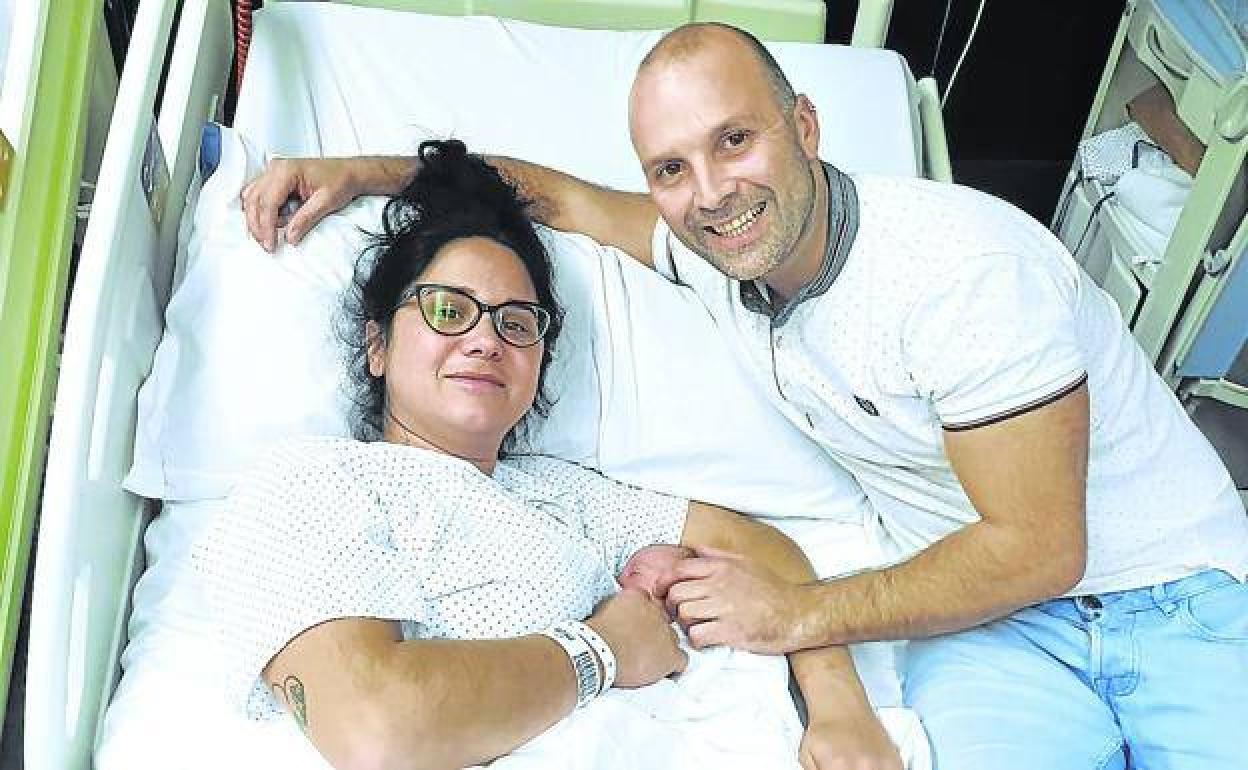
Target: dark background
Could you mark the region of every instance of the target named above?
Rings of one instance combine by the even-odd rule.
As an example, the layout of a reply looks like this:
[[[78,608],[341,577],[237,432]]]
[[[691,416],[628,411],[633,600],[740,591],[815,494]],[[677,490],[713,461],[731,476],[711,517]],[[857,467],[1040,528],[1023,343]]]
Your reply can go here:
[[[988,191],[1014,202],[1047,225],[1094,96],[1124,5],[1123,0],[1049,0],[1038,2],[987,0],[976,36],[945,106],[945,120],[955,181]],[[917,79],[935,73],[942,95],[968,36],[980,0],[950,0],[947,30],[937,59],[936,44],[946,6],[945,0],[896,0],[886,45],[904,55]],[[827,42],[849,43],[857,2],[828,2]]]

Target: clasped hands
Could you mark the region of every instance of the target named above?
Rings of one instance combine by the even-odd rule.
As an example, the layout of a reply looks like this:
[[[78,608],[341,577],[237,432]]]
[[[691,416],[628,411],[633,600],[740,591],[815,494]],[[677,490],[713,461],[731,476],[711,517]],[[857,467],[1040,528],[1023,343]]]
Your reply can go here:
[[[694,649],[722,645],[762,654],[784,654],[810,646],[804,638],[802,588],[783,579],[765,567],[737,554],[708,547],[694,548],[695,555],[680,560],[656,587],[656,597],[664,601],[672,617],[684,627]]]
[[[694,648],[722,645],[763,654],[782,654],[819,646],[812,628],[808,627],[810,616],[802,587],[782,579],[772,571],[737,554],[700,546],[693,557],[681,559],[656,587],[672,616],[682,624]],[[809,683],[802,686],[810,716],[801,744],[798,760],[803,770],[902,770],[901,756],[868,703],[841,696],[840,690],[808,692]]]
[[[624,687],[640,686],[684,670],[687,658],[668,622],[668,616],[682,623],[694,648],[721,645],[764,654],[783,654],[799,648],[793,632],[799,589],[768,570],[733,553],[710,548],[696,548],[692,557],[680,559],[668,572],[658,579],[650,592],[627,587],[601,604],[587,622],[612,646],[620,666],[617,684]]]

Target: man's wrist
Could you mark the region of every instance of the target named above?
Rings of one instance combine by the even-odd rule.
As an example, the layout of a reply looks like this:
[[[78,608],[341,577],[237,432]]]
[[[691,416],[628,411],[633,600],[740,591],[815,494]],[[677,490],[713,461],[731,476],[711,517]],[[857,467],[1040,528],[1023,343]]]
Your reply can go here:
[[[824,647],[837,642],[830,637],[827,625],[828,619],[820,597],[822,584],[817,582],[795,586],[792,596],[790,614],[791,639],[788,645],[789,649],[796,651]]]
[[[842,691],[834,688],[817,690],[812,694],[803,693],[806,709],[807,717],[810,722],[836,722],[862,718],[866,715],[876,718],[875,710],[865,692],[859,687],[856,692],[852,690]]]

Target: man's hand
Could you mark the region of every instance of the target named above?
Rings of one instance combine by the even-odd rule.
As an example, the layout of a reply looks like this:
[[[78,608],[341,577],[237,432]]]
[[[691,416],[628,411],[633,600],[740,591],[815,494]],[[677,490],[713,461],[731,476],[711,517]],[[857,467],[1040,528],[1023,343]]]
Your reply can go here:
[[[802,587],[789,582],[762,566],[735,554],[706,547],[696,547],[696,557],[681,560],[672,571],[673,582],[666,591],[666,601],[675,616],[687,630],[691,642],[695,648],[723,645],[763,654],[783,654],[806,647],[804,628],[805,608],[803,602]]]
[[[874,712],[869,710],[860,710],[856,717],[843,714],[825,718],[812,715],[799,749],[799,761],[803,770],[903,770],[903,763],[900,755]]]
[[[279,158],[271,160],[263,173],[244,188],[240,196],[250,235],[269,252],[274,252],[283,207],[293,198],[298,202],[298,208],[285,225],[285,239],[294,246],[307,232],[326,216],[339,210],[362,194],[396,194],[402,190],[414,171],[415,159],[396,157],[359,157],[355,158]]]
[[[675,630],[671,626],[663,605],[639,589],[624,589],[603,602],[585,622],[596,631],[611,648],[617,662],[616,686],[626,688],[639,687],[653,683],[673,673],[683,672],[688,662],[688,655],[680,648]]]

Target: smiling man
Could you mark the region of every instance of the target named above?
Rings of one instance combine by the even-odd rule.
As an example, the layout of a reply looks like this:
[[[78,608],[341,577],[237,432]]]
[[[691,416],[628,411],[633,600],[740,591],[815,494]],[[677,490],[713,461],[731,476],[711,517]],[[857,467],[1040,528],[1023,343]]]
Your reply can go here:
[[[782,82],[773,82],[771,67],[740,67],[740,51],[733,45],[703,46],[698,42],[707,35],[734,36],[731,32],[714,28],[692,28],[700,31],[668,38],[667,45],[655,49],[642,63],[630,96],[630,133],[648,182],[651,198],[674,235],[728,277],[748,281],[767,275],[769,284],[790,296],[818,271],[827,234],[828,217],[813,215],[817,208],[827,211],[827,178],[812,167],[818,136],[811,103]],[[719,74],[736,71],[730,84]],[[729,174],[716,170],[717,165],[732,166]]]
[[[762,44],[732,27],[702,23],[674,30],[643,60],[630,96],[630,131],[649,185],[649,196],[612,192],[516,159],[492,159],[535,202],[534,215],[555,228],[581,231],[622,249],[697,293],[778,409],[855,475],[870,499],[896,564],[838,580],[796,587],[723,553],[682,561],[668,597],[697,645],[720,644],[776,653],[877,639],[913,639],[903,670],[905,695],[929,729],[940,767],[958,770],[1126,768],[1128,754],[1134,767],[1202,768],[1235,766],[1248,751],[1241,725],[1248,721],[1248,520],[1229,474],[1130,336],[1115,306],[1043,227],[1002,201],[951,184],[844,174],[818,159],[819,120],[813,104],[793,90]],[[308,201],[286,229],[290,240],[358,193],[391,191],[414,171],[410,158],[279,160],[243,194],[251,230],[270,250],[275,245],[276,210],[293,190]]]

